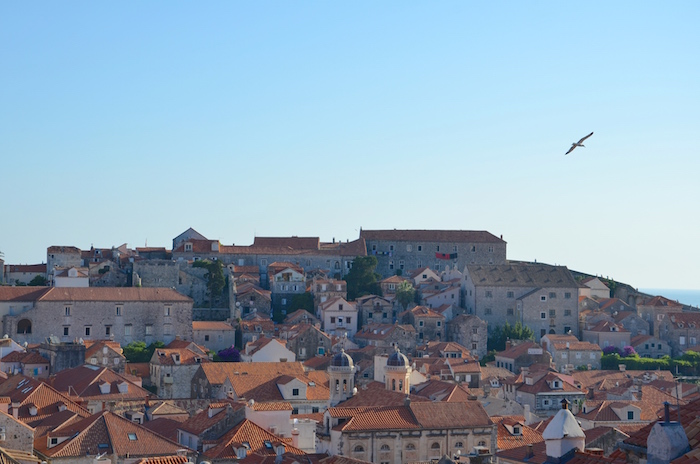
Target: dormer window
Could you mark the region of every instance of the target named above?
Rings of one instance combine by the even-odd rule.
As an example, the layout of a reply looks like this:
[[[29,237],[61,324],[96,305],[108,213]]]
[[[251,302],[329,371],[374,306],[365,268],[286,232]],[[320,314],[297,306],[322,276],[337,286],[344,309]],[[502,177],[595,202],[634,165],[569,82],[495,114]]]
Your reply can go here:
[[[185,252],[192,252],[192,243],[185,243],[184,248]]]
[[[517,426],[513,426],[513,435],[514,435],[518,436],[521,435],[521,430],[520,426],[515,425]]]

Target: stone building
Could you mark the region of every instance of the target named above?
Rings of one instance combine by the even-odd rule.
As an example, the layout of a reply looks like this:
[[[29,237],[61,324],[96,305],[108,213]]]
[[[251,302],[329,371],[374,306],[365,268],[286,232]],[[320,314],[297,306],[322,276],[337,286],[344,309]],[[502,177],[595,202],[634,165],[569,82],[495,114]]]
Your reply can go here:
[[[446,323],[446,336],[447,340],[456,342],[469,349],[471,354],[478,359],[483,358],[487,353],[488,331],[486,322],[474,315],[470,314],[461,314]]]
[[[325,332],[331,335],[341,336],[345,335],[349,338],[353,337],[357,331],[358,323],[358,310],[355,303],[348,302],[338,296],[319,305],[317,315],[322,322],[322,327]]]
[[[313,278],[309,286],[310,292],[312,293],[314,300],[314,306],[318,308],[318,305],[336,297],[347,299],[347,284],[344,280],[339,280],[323,278]]]
[[[193,341],[198,345],[206,347],[208,350],[216,352],[229,348],[235,344],[235,331],[229,323],[221,321],[193,321]]]
[[[4,315],[3,320],[3,333],[16,334],[13,338],[19,343],[39,343],[52,336],[65,342],[81,339],[111,339],[123,345],[136,341],[144,341],[148,344],[157,341],[171,342],[177,334],[184,338],[192,339],[192,300],[174,290],[165,288],[47,288],[35,295],[31,306],[14,315]]]
[[[90,341],[86,340],[84,344],[86,345],[85,356],[85,363],[95,366],[101,366],[106,367],[123,374],[125,370],[126,363],[126,359],[123,354],[123,350],[119,343],[109,340],[100,340]]]
[[[584,341],[596,344],[604,349],[609,346],[617,347],[621,350],[630,345],[631,337],[630,332],[619,325],[606,321],[602,321],[594,326],[585,328],[582,333],[581,338]]]
[[[199,369],[201,365],[206,364],[211,362],[208,358],[199,353],[186,348],[158,348],[154,352],[149,363],[150,367],[150,378],[152,385],[156,386],[158,390],[158,396],[165,399],[180,398],[187,398],[190,396],[192,380],[195,374]]]
[[[83,264],[81,251],[79,248],[70,246],[51,246],[47,248],[47,273],[49,273],[55,268],[81,267]]]
[[[659,337],[659,328],[660,324],[665,318],[668,313],[673,312],[680,312],[683,310],[683,306],[677,302],[661,296],[658,296],[651,298],[637,304],[637,312],[643,319],[649,323],[649,334]]]
[[[296,360],[300,361],[304,361],[315,356],[323,356],[331,352],[331,338],[325,333],[313,325],[308,323],[304,323],[291,326],[280,327],[279,334],[280,339],[286,341],[286,345],[289,350],[296,354]]]
[[[519,322],[533,330],[536,340],[547,333],[572,334],[578,336],[578,285],[566,267],[532,263],[513,262],[509,264],[487,266],[477,265],[466,266],[464,277],[465,303],[467,313],[474,314],[487,322],[490,330],[507,322],[512,326]]]
[[[416,347],[416,342],[417,336],[416,329],[411,325],[405,324],[401,325],[397,324],[366,324],[362,329],[355,334],[355,340],[360,347],[370,346],[379,347],[386,349],[390,349],[393,347],[398,347],[405,353],[413,353]]]
[[[445,341],[445,317],[441,314],[436,312],[425,306],[417,306],[400,314],[400,319],[402,323],[412,325],[416,330],[418,338],[417,343],[422,344],[431,341]]]
[[[272,300],[272,306],[282,310],[295,309],[291,307],[292,297],[299,295],[304,294],[306,290],[306,279],[304,271],[300,266],[287,262],[274,262],[269,265],[268,270],[268,277]]]
[[[502,367],[514,373],[520,373],[522,369],[537,364],[547,368],[551,365],[552,357],[550,353],[542,348],[542,346],[532,341],[523,341],[516,344],[506,343],[506,350],[496,353],[495,358],[496,367]]]
[[[694,312],[669,312],[661,321],[656,323],[658,330],[658,338],[668,343],[671,348],[673,357],[682,355],[688,348],[697,346],[700,339],[700,313]]]
[[[631,338],[630,344],[635,350],[640,357],[649,358],[661,358],[665,356],[671,356],[672,350],[668,343],[659,339],[651,335],[638,335]]]
[[[358,310],[358,316],[360,319],[360,325],[372,323],[392,324],[396,319],[396,311],[393,303],[387,298],[375,295],[366,295],[356,299],[356,303]]]
[[[198,307],[208,306],[207,282],[205,276],[207,270],[203,268],[195,268],[189,262],[158,259],[147,260],[143,259],[134,262],[132,278],[134,286],[138,286],[150,288],[173,288],[180,293],[193,299],[193,306]]]
[[[4,276],[0,275],[0,284],[5,283],[8,285],[25,285],[30,283],[36,276],[47,278],[47,264],[15,265],[4,265],[2,260],[0,258],[0,268],[3,272]]]
[[[238,266],[258,266],[259,274],[263,279],[260,283],[265,289],[268,284],[268,266],[274,262],[290,262],[300,266],[306,271],[321,270],[339,280],[349,271],[356,256],[366,256],[366,249],[364,239],[343,242],[339,241],[323,242],[317,237],[255,237],[253,244],[247,246],[223,245],[217,240],[209,240],[191,228],[174,239],[172,256],[175,260],[218,259],[226,265],[232,264]]]
[[[4,449],[18,450],[31,455],[33,451],[34,433],[34,428],[27,425],[8,413],[10,403],[2,403],[0,406],[0,446]],[[8,459],[4,462],[13,462]]]
[[[600,369],[602,352],[601,348],[596,344],[580,341],[572,335],[548,335],[541,339],[542,345],[552,356],[552,361],[557,371],[564,373],[568,373],[581,366],[591,369]]]
[[[378,260],[377,272],[386,278],[398,272],[428,267],[435,271],[444,270],[448,265],[452,267],[456,266],[460,269],[469,264],[504,264],[506,260],[506,242],[490,233],[485,231],[435,230],[361,230],[359,237],[365,241],[367,254],[376,256]]]

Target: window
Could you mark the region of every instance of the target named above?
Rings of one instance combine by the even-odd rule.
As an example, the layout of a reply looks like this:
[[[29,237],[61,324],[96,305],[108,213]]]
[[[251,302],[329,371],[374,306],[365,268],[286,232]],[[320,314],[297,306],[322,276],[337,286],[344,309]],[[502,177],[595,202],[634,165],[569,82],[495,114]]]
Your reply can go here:
[[[134,433],[129,433],[128,435],[128,439],[131,441],[135,441],[138,440],[137,435]]]
[[[151,324],[147,324],[145,327],[145,334],[148,335],[152,335],[153,331],[153,327]],[[205,340],[208,341],[208,339],[209,335],[205,336]]]
[[[473,328],[472,329],[472,333],[474,334],[478,334],[478,329],[479,328],[475,327]]]
[[[391,250],[389,251],[394,251],[394,245],[390,245],[389,249]]]
[[[260,264],[263,266],[267,266],[267,260],[266,258],[262,258],[260,261]]]
[[[205,335],[204,338],[205,341],[209,341],[210,340],[210,336],[209,335]],[[148,325],[147,327],[147,336],[148,334]]]
[[[107,325],[106,327],[105,325],[105,335],[107,336],[111,335],[111,326]]]
[[[408,244],[407,246],[406,244],[406,250],[407,252],[411,252],[412,250],[412,245]]]
[[[508,291],[507,294],[507,298],[514,298],[514,292],[512,291]]]
[[[163,335],[171,335],[172,331],[171,333],[172,325],[170,324],[165,324],[163,327]]]
[[[697,344],[696,341],[696,337],[689,337],[689,343],[692,347],[693,346]]]
[[[440,444],[436,442],[435,442],[431,445],[431,449],[438,449],[439,451],[440,447]]]
[[[169,306],[165,306],[164,309],[164,316],[170,316],[171,314],[171,307]]]
[[[541,320],[542,319],[546,319],[546,314],[543,310],[540,315]]]
[[[281,300],[281,304],[284,305],[288,304],[287,303],[287,299],[286,298],[282,298]]]
[[[343,310],[343,304],[339,304],[339,310]]]
[[[439,252],[440,251],[440,247],[438,244],[436,247],[436,251]]]
[[[389,269],[392,270],[394,269],[394,262],[395,261],[391,260],[389,262]]]
[[[453,252],[457,252],[458,251],[458,247],[457,246],[453,246]]]
[[[131,336],[132,332],[132,325],[130,324],[124,326],[124,335],[127,336]]]
[[[564,311],[564,316],[571,316],[571,310],[567,309],[565,310]]]
[[[399,263],[399,268],[404,270],[405,266],[404,260],[400,260]]]
[[[565,299],[571,299],[571,293],[569,292],[565,292]]]
[[[68,326],[64,326],[63,329],[63,334],[64,336],[68,336],[69,334],[69,328]]]
[[[330,318],[330,322],[331,324],[335,324],[336,320],[336,318],[332,316]]]
[[[372,245],[372,251],[376,251],[377,248],[376,245]]]
[[[91,328],[90,326],[86,326],[85,329],[85,336],[88,337],[89,337],[91,332]]]
[[[571,331],[571,327],[569,326],[565,326],[564,329],[564,334],[569,334]]]
[[[545,335],[546,335],[546,329],[541,329],[540,331],[540,335],[541,337]]]
[[[419,335],[419,339],[421,339],[421,341],[424,337],[424,336],[423,332],[420,332]]]
[[[514,309],[512,308],[508,308],[507,311],[507,315],[509,316],[513,316],[514,314]]]
[[[415,445],[412,443],[408,443],[406,446],[406,450],[411,451],[416,449]]]
[[[382,317],[382,318],[386,319],[388,317],[388,313],[387,312],[383,312]]]
[[[419,322],[419,327],[423,327],[424,326],[424,322],[425,321],[421,320]]]
[[[185,252],[191,252],[192,250],[192,244],[190,243],[186,243],[184,246]]]
[[[422,251],[422,245],[418,245],[417,248],[417,249],[419,252]]]
[[[544,399],[543,401],[543,405],[545,406],[549,406],[550,404],[550,400],[548,399]]]
[[[115,312],[116,316],[121,316],[122,314],[122,306],[116,306],[115,308]]]
[[[437,327],[441,327],[441,321],[437,321],[436,323]]]
[[[488,290],[486,290],[485,293],[485,297],[488,298],[492,298],[493,296],[492,291]]]
[[[540,297],[540,301],[547,301],[547,296],[545,295],[541,295]]]
[[[65,306],[67,307],[64,307],[65,316],[70,316],[71,314],[71,307],[69,306]]]
[[[483,447],[487,446],[486,445],[486,441],[482,440],[478,442],[478,446]]]
[[[294,388],[292,391],[292,396],[299,396],[299,390],[298,388]]]
[[[630,420],[634,420],[634,411],[628,411],[627,414],[627,419]]]
[[[390,449],[389,445],[385,444],[383,444],[380,449],[382,451],[389,451]]]
[[[549,292],[549,298],[551,299],[555,299],[556,297],[556,293],[554,292]]]
[[[488,252],[491,253],[495,252],[494,251],[494,247],[493,246],[489,246],[488,248]]]
[[[346,323],[350,324],[351,322],[351,317],[346,317]]]
[[[454,448],[462,448],[464,447],[463,442],[459,441],[457,442],[456,442],[454,446],[456,447]]]
[[[364,448],[360,445],[358,445],[354,447],[353,452],[359,453],[363,453],[364,452]]]
[[[549,312],[549,317],[551,318],[555,318],[556,316],[556,310],[554,309],[550,309]]]
[[[681,345],[685,345],[686,343],[686,337],[684,336],[680,336],[679,339],[679,344]]]
[[[485,308],[484,313],[486,315],[491,315],[492,313],[492,312],[491,308]]]
[[[373,319],[373,314],[374,313],[370,312],[368,314],[368,319]]]
[[[593,352],[591,352],[590,355],[590,359],[595,359],[596,357],[595,353]]]
[[[472,245],[470,249],[471,252],[474,253],[476,252],[476,246],[474,245]]]

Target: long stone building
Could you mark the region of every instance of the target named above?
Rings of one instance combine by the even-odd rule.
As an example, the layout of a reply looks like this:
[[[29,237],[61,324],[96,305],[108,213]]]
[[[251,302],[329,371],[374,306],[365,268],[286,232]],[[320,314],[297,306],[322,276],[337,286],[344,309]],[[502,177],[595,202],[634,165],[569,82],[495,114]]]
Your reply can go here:
[[[546,334],[572,334],[578,337],[578,285],[566,267],[534,263],[513,262],[509,264],[493,265],[470,265],[466,267],[464,277],[465,304],[467,313],[474,314],[486,322],[490,330],[507,322],[512,325],[520,322],[533,330],[536,340]]]
[[[43,287],[29,293],[21,287],[0,287],[0,309],[2,313],[3,331],[19,343],[40,343],[52,335],[65,342],[81,339],[111,339],[123,345],[136,341],[144,341],[148,344],[157,341],[168,343],[177,337],[192,340],[192,299],[168,288],[111,288],[107,287],[69,288]]]
[[[448,264],[452,268],[462,269],[468,264],[504,264],[506,260],[506,241],[486,231],[438,230],[395,230],[361,230],[360,237],[366,244],[368,255],[376,256],[378,263],[377,270],[384,278],[395,275],[400,271],[403,275],[407,271],[427,266],[436,271],[444,270]]]

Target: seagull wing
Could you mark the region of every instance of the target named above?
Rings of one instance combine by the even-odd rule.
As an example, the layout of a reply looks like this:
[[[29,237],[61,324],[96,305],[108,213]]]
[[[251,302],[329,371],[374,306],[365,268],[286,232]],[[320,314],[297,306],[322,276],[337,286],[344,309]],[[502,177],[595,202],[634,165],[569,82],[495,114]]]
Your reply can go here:
[[[580,139],[577,144],[580,144],[585,141],[585,140],[593,135],[593,132],[591,132],[591,133]]]
[[[564,154],[567,155],[573,151],[576,147],[576,145],[574,144],[572,144],[571,148]]]

